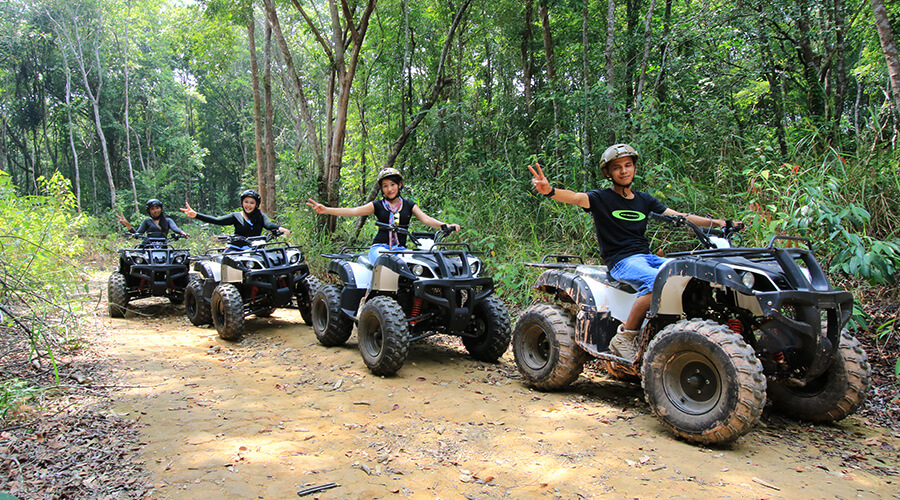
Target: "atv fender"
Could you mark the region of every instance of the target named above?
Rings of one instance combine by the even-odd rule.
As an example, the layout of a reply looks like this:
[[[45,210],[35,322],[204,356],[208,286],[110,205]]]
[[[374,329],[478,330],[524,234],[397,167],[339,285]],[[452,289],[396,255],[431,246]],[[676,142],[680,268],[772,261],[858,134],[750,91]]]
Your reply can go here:
[[[204,280],[211,280],[215,282],[220,282],[220,265],[211,261],[196,261],[194,265],[194,270],[199,273]]]
[[[593,280],[588,280],[576,274],[562,270],[552,269],[542,273],[536,281],[534,287],[543,292],[553,295],[560,301],[574,304],[578,306],[575,323],[575,333],[576,341],[589,347],[596,352],[607,351],[609,342],[614,334],[619,321],[615,319],[611,313],[606,300],[602,300],[604,306],[598,308],[594,293],[605,294],[616,294],[629,295],[625,292],[602,284]],[[600,286],[604,290],[592,290]],[[611,298],[606,295],[605,299]]]
[[[328,268],[328,272],[336,275],[346,287],[368,289],[372,276],[372,270],[366,266],[360,263],[347,260],[335,260],[330,261]]]

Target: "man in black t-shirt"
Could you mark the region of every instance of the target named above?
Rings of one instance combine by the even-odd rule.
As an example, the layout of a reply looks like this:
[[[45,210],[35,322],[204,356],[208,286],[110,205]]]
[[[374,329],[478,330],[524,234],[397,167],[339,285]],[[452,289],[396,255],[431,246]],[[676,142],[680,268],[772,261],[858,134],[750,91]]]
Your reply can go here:
[[[637,297],[628,318],[610,342],[610,350],[614,355],[633,360],[636,354],[635,341],[650,307],[652,286],[660,268],[667,260],[650,253],[649,242],[645,236],[648,214],[653,213],[685,216],[690,222],[702,227],[723,227],[726,221],[681,213],[667,207],[648,193],[632,190],[631,185],[635,177],[636,165],[639,156],[635,149],[626,144],[617,144],[608,148],[601,157],[601,171],[613,184],[611,188],[593,190],[587,193],[555,188],[551,186],[539,165],[529,168],[533,176],[532,184],[537,191],[554,200],[579,206],[592,215],[602,257],[614,279],[628,283],[637,291]]]

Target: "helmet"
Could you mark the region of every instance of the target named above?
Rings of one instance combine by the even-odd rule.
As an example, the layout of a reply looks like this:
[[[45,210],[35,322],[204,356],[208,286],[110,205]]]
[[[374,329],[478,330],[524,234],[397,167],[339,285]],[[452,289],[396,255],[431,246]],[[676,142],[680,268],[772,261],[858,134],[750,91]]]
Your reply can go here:
[[[145,208],[149,215],[149,212],[150,208],[155,207],[153,206],[163,207],[163,205],[161,201],[157,199],[153,198],[148,200],[145,205]]]
[[[402,175],[398,169],[392,167],[388,167],[380,170],[377,176],[376,180],[376,184],[380,187],[381,181],[388,178],[393,178],[398,184],[403,182]]]
[[[633,157],[635,164],[640,156],[633,147],[627,144],[620,143],[613,145],[606,149],[602,156],[601,155],[600,166],[601,170],[606,167],[609,162],[616,159],[629,156]]]
[[[260,194],[256,190],[248,189],[243,191],[240,195],[240,200],[243,201],[245,197],[249,197],[254,198],[258,206],[261,200]]]

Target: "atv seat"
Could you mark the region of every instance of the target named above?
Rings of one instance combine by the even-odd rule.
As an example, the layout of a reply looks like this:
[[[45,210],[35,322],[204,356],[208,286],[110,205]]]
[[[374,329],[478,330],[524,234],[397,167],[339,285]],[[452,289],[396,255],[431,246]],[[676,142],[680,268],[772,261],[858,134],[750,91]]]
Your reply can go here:
[[[369,253],[363,253],[358,255],[356,262],[366,267],[371,269],[373,266],[369,259],[368,254]]]
[[[626,282],[615,280],[608,271],[607,266],[587,266],[581,265],[576,268],[577,273],[593,279],[624,292],[633,294],[637,292],[631,285]]]

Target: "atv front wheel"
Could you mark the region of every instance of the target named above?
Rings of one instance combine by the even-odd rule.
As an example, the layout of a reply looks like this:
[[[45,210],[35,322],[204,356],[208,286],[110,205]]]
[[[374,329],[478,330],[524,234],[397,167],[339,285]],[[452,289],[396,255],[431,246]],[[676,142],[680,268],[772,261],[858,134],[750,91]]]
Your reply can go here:
[[[401,307],[393,298],[386,296],[377,296],[366,302],[359,316],[358,327],[358,336],[359,348],[365,363],[372,372],[377,375],[391,375],[397,372],[402,366],[408,354],[409,334],[405,315]]]
[[[312,309],[312,301],[322,284],[317,278],[310,274],[301,280],[298,280],[295,286],[295,292],[298,308],[302,319],[308,326],[313,324],[311,309]]]
[[[311,321],[307,322],[312,325],[315,334],[321,345],[328,347],[343,345],[349,338],[352,332],[352,320],[344,314],[340,307],[341,295],[341,290],[339,286],[332,284],[318,286],[310,307]]]
[[[474,337],[462,337],[463,344],[472,357],[478,360],[488,362],[496,362],[506,351],[510,343],[511,329],[509,315],[502,301],[493,294],[486,298],[475,308],[474,317],[466,331]]]
[[[184,302],[186,314],[191,323],[196,326],[206,325],[212,323],[212,314],[210,304],[203,298],[203,285],[198,279],[191,279],[186,287],[184,295]]]
[[[219,335],[222,339],[235,341],[239,339],[243,332],[245,319],[242,296],[236,286],[230,283],[222,283],[217,286],[213,292],[211,300],[211,306],[213,323]]]
[[[783,384],[770,384],[768,390],[768,394],[777,410],[790,416],[814,422],[826,422],[840,420],[855,412],[865,400],[870,381],[870,369],[866,355],[856,338],[843,330],[839,346],[835,353],[835,358],[827,371],[803,387],[793,387]]]
[[[519,371],[527,383],[541,390],[556,390],[567,386],[576,380],[590,356],[574,341],[574,318],[562,307],[547,303],[539,303],[525,310],[516,323],[512,341],[515,360]]]
[[[108,287],[108,296],[109,316],[121,318],[125,316],[125,313],[129,300],[126,289],[126,283],[125,276],[118,272],[114,272],[109,276]]]
[[[762,367],[753,350],[740,337],[725,326],[709,321],[695,319],[680,321],[665,328],[650,342],[642,368],[642,383],[648,404],[663,424],[679,437],[701,443],[720,443],[733,441],[750,430],[759,418],[765,402],[766,380],[762,373]]]

